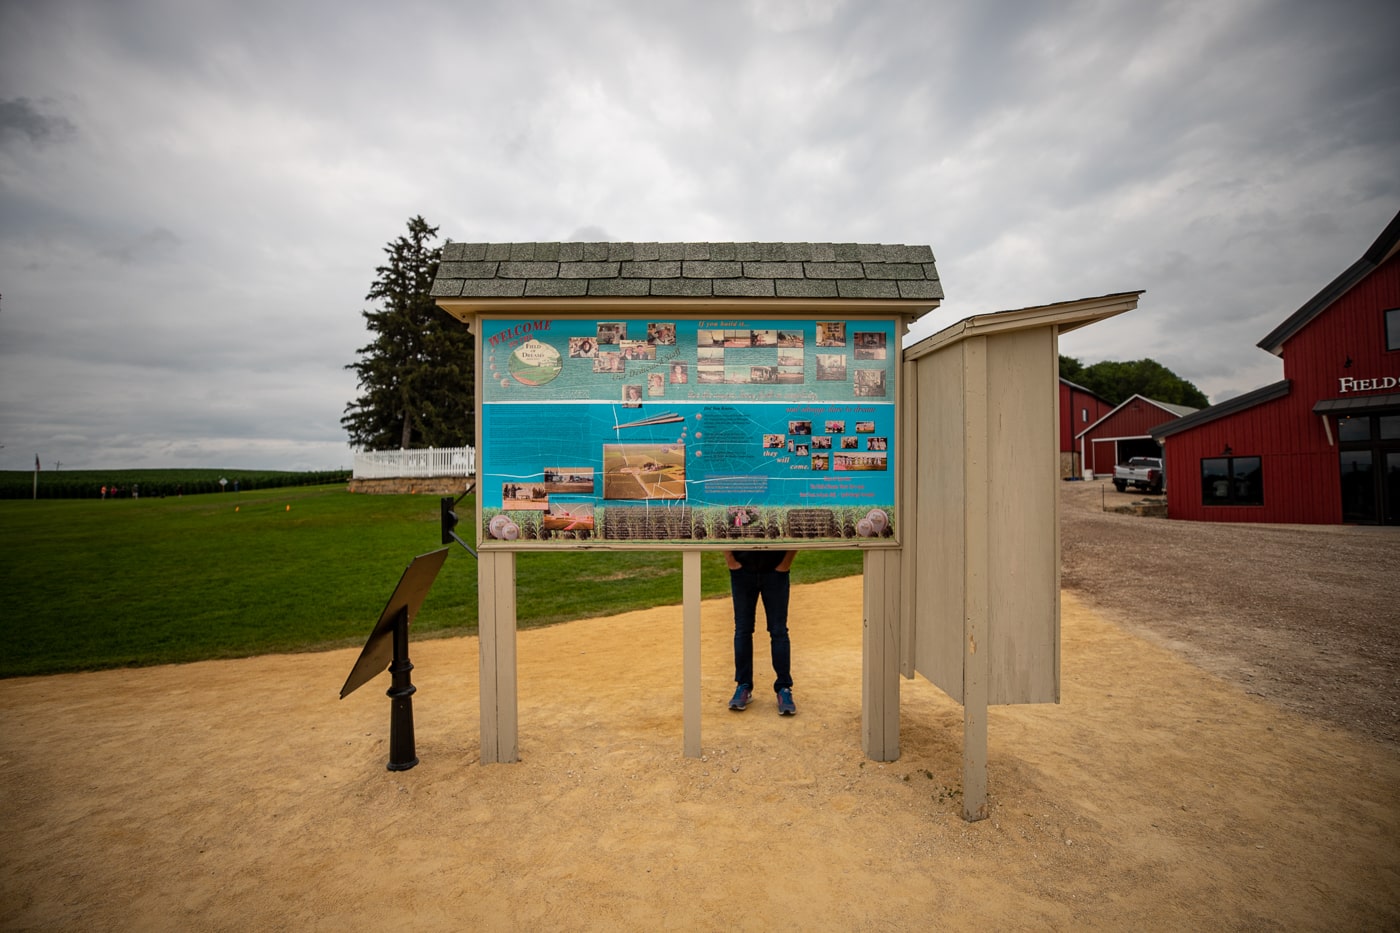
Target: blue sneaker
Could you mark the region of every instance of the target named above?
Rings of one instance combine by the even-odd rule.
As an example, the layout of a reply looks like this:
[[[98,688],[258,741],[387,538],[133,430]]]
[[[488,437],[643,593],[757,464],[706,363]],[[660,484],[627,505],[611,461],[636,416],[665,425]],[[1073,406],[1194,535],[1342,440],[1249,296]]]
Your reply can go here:
[[[782,688],[777,691],[777,704],[780,715],[788,716],[796,714],[796,708],[790,688]]]
[[[729,703],[729,709],[737,711],[743,711],[752,699],[752,688],[742,684],[737,687],[735,692]]]

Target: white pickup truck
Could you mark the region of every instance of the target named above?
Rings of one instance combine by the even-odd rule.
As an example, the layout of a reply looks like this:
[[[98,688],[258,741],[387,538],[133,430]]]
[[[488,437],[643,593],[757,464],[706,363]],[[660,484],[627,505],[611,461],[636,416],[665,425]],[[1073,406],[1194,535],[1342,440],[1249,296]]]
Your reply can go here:
[[[1132,457],[1127,464],[1120,464],[1115,467],[1113,484],[1119,492],[1124,492],[1129,487],[1136,487],[1153,494],[1160,494],[1164,487],[1164,468],[1162,459],[1149,457]]]

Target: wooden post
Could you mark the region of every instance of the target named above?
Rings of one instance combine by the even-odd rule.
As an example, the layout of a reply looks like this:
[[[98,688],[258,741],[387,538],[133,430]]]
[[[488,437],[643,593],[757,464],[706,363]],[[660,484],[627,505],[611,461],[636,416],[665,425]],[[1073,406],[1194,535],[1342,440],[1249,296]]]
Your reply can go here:
[[[964,570],[965,607],[963,649],[964,751],[963,774],[963,817],[970,822],[987,818],[987,722],[990,648],[989,627],[990,594],[989,507],[989,447],[987,337],[976,337],[965,342],[966,379],[963,410],[966,465],[964,512],[965,557]]]
[[[510,763],[518,760],[515,552],[484,550],[478,556],[479,635],[481,750],[481,763]]]
[[[685,550],[683,556],[683,751],[685,757],[698,758],[702,756],[701,724],[702,701],[701,666],[701,552],[697,550]]]
[[[876,761],[895,761],[899,756],[899,664],[900,586],[901,555],[899,551],[869,549],[864,552],[862,711],[862,745],[865,756]]]
[[[916,672],[915,662],[917,630],[915,608],[915,581],[919,572],[916,556],[919,552],[919,433],[920,429],[918,368],[915,362],[905,362],[903,366],[900,394],[902,404],[900,449],[904,451],[900,465],[899,492],[901,503],[899,514],[902,524],[898,530],[902,544],[899,554],[901,581],[908,581],[899,601],[899,671],[903,677],[912,679]]]

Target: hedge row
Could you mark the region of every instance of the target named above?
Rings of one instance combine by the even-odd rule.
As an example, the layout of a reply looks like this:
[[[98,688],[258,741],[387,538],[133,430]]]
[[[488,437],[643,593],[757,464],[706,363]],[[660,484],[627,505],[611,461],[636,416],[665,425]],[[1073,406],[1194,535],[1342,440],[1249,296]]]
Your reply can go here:
[[[117,470],[105,471],[83,470],[41,471],[37,477],[37,499],[101,499],[105,485],[108,497],[121,498],[190,495],[343,483],[348,483],[351,477],[350,470],[311,471],[307,472],[191,469],[168,469],[164,470]],[[0,470],[0,499],[28,499],[36,495],[35,473]],[[228,480],[221,487],[220,479]]]

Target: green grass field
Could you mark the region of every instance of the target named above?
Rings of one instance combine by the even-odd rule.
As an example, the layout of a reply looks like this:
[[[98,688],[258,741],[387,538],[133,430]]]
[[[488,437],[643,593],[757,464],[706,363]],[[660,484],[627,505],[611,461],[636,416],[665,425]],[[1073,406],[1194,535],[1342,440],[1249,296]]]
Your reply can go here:
[[[0,588],[9,606],[0,649],[0,676],[7,677],[362,645],[411,557],[440,547],[439,506],[435,497],[353,495],[340,484],[157,499],[0,501]],[[517,559],[518,617],[521,628],[681,602],[681,558],[679,552],[523,552]],[[476,632],[476,562],[455,545],[414,624],[414,638]],[[823,550],[804,553],[793,567],[795,584],[860,573],[861,555],[857,551]],[[702,578],[705,597],[724,595],[729,588],[721,554],[704,556]],[[471,514],[470,499],[457,509],[464,516]]]

